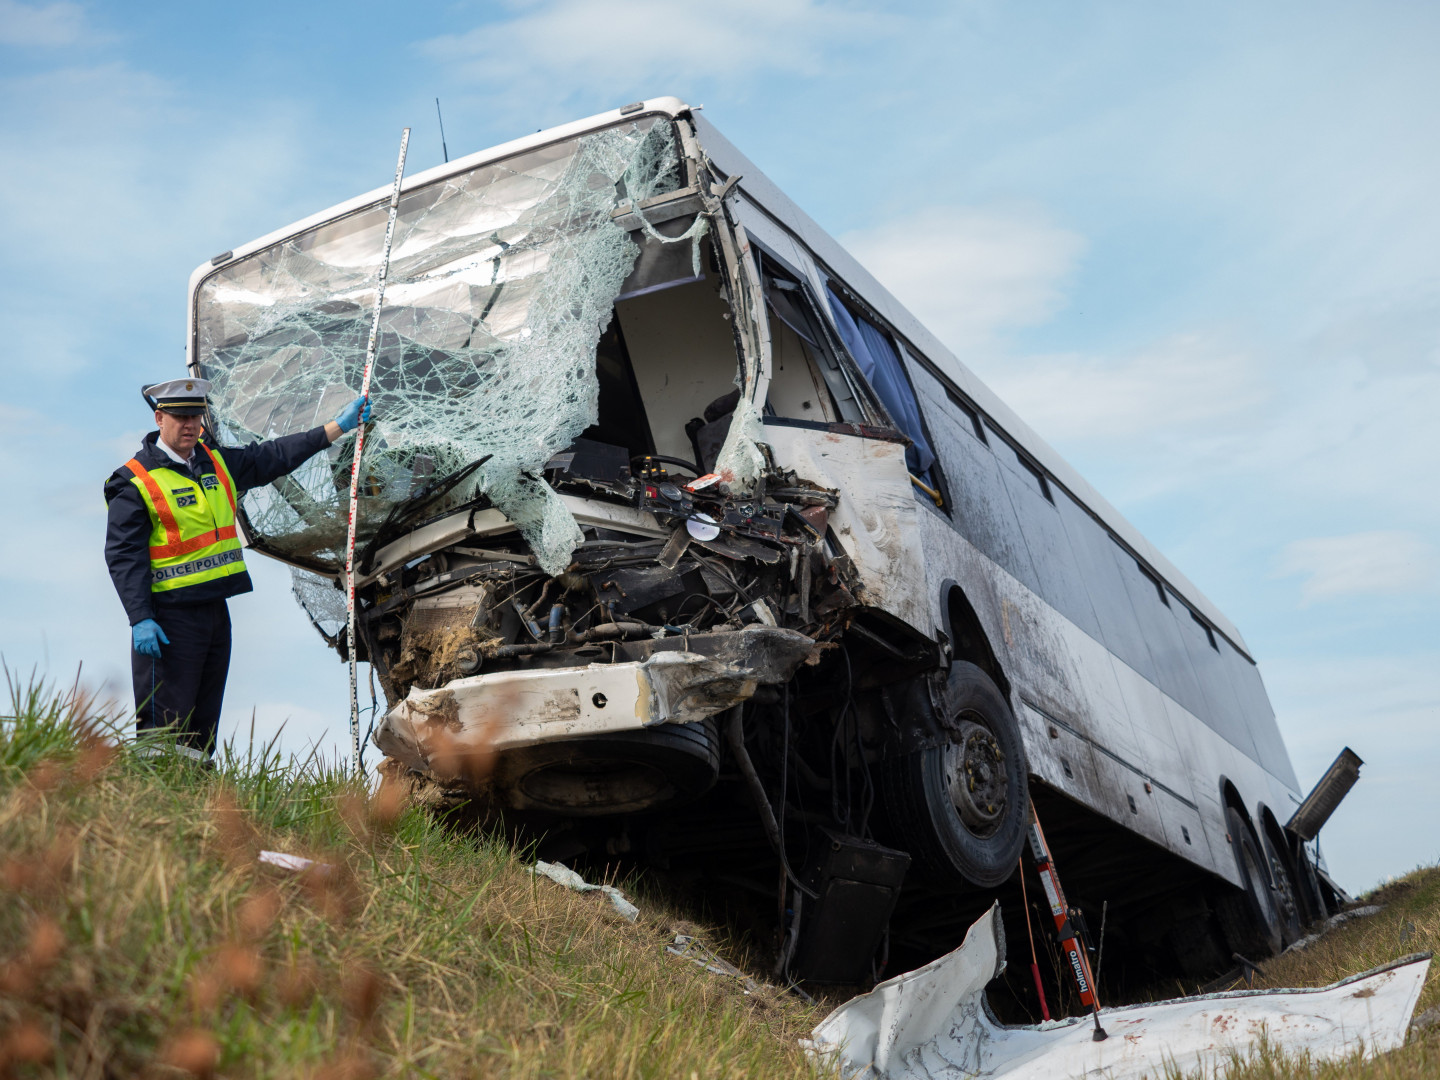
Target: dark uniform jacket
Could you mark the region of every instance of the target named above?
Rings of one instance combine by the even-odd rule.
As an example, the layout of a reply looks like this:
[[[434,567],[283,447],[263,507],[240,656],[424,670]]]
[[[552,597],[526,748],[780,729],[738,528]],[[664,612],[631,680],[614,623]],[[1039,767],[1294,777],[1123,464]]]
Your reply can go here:
[[[153,526],[148,509],[133,481],[129,466],[121,466],[107,479],[104,489],[108,512],[105,554],[111,577],[132,626],[155,616],[155,605],[184,606],[206,603],[252,591],[253,585],[247,571],[160,594],[152,594],[149,542]],[[330,443],[323,426],[307,431],[241,447],[219,447],[238,492],[266,484],[288,473]],[[135,457],[145,469],[169,468],[198,480],[215,470],[208,456],[197,449],[192,460],[193,470],[175,461],[156,445],[158,430],[148,433]],[[206,436],[206,445],[215,448],[215,443]]]

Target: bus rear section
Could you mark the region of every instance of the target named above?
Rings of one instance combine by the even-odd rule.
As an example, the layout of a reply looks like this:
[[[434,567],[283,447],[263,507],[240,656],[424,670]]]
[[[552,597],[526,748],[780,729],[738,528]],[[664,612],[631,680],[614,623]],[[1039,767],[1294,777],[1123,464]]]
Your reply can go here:
[[[922,417],[899,339],[885,333],[864,298],[801,242],[758,239],[759,219],[742,220],[740,177],[711,158],[684,103],[663,98],[531,137],[409,178],[402,194],[374,377],[357,531],[358,658],[372,664],[386,701],[373,735],[387,770],[444,802],[462,801],[542,835],[550,858],[630,858],[688,881],[700,876],[769,914],[779,974],[860,983],[882,971],[891,936],[917,956],[950,948],[971,908],[1014,889],[1031,797],[1034,678],[995,644],[994,605],[977,598],[958,621],[948,607],[960,542],[936,532],[951,509],[936,416]],[[212,422],[224,442],[270,437],[317,424],[358,386],[385,217],[378,191],[219,257],[192,278],[191,366],[214,384]],[[352,438],[343,439],[292,476],[242,497],[242,518],[249,545],[291,565],[297,597],[326,641],[345,656],[343,569]],[[970,559],[968,590],[995,598],[994,573]],[[1121,828],[1103,842],[1136,845],[1141,834]]]

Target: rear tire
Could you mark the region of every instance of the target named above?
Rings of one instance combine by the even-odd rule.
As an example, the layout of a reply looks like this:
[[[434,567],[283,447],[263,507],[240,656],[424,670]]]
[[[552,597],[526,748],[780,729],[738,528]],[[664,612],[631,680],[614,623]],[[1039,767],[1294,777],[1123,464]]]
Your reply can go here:
[[[943,726],[952,735],[949,744],[923,749],[885,760],[880,771],[881,793],[892,830],[891,843],[911,854],[934,878],[992,888],[1006,881],[1017,867],[1029,820],[1028,767],[1018,726],[1002,692],[981,668],[966,662],[953,663],[945,693]]]
[[[1298,887],[1291,869],[1291,861],[1282,849],[1278,849],[1267,831],[1262,834],[1262,846],[1269,863],[1271,874],[1276,886],[1273,893],[1281,930],[1282,947],[1287,947],[1301,936],[1304,920],[1302,914]]]
[[[1235,807],[1226,807],[1225,822],[1241,883],[1240,889],[1228,888],[1218,897],[1215,907],[1222,931],[1231,950],[1252,961],[1262,959],[1279,952],[1282,946],[1282,923],[1264,868],[1264,857],[1252,831]]]

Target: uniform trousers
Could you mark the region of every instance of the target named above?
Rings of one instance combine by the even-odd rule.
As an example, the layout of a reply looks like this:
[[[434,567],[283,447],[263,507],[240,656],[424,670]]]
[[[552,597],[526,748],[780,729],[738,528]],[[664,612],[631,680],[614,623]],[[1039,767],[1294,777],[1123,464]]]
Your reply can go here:
[[[178,741],[204,753],[213,753],[229,665],[231,646],[231,626],[225,599],[190,606],[155,605],[155,617],[170,643],[161,645],[161,659],[155,659],[132,649],[132,675],[137,717],[137,732],[173,725]]]

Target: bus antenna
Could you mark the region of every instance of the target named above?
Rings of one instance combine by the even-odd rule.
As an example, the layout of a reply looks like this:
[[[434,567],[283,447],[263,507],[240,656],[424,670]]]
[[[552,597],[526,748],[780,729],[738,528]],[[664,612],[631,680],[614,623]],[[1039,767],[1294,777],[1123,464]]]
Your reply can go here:
[[[440,99],[436,96],[435,101],[437,110],[437,114],[442,142],[442,151],[445,163],[448,163],[448,149],[446,142],[443,126],[443,115],[441,114]]]

